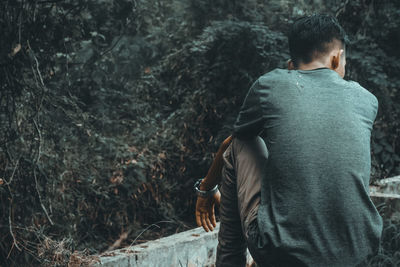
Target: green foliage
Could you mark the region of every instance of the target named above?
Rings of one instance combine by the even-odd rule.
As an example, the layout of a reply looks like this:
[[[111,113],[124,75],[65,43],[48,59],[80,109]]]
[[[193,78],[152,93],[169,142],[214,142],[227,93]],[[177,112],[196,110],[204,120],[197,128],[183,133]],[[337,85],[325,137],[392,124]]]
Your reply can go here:
[[[399,44],[400,29],[399,18],[400,3],[391,1],[368,2],[360,1],[351,1],[339,13],[339,19],[352,37],[352,42],[348,52],[348,76],[373,92],[377,97],[379,101],[379,112],[375,126],[372,139],[373,159],[373,180],[395,175],[400,173],[400,160],[399,156],[400,144],[399,134],[400,130],[399,124],[400,120],[400,80],[398,79],[400,72],[400,65],[396,48]]]
[[[381,249],[377,254],[372,257],[368,258],[368,266],[389,266],[387,267],[396,266],[400,266],[400,228],[398,222],[397,223],[387,219],[384,222],[384,228],[382,234],[382,245]]]

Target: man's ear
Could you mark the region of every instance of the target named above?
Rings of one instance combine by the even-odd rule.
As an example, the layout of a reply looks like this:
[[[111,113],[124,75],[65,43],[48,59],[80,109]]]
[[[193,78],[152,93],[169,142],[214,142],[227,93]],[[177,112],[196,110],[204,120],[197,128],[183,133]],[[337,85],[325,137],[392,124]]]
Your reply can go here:
[[[344,51],[345,50],[341,49],[337,51],[335,51],[335,52],[331,57],[331,68],[332,70],[336,70],[339,66],[341,62]]]
[[[287,62],[287,66],[288,70],[294,70],[295,68],[294,69],[294,64],[292,60],[290,58]]]

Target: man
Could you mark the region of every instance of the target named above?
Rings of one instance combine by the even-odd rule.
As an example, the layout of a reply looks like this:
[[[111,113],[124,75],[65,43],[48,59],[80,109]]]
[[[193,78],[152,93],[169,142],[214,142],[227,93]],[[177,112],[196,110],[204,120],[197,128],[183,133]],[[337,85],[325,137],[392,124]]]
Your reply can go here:
[[[363,266],[368,255],[377,251],[379,247],[382,229],[382,220],[369,196],[370,164],[370,137],[378,106],[377,98],[355,82],[344,80],[346,59],[345,54],[346,34],[335,18],[327,15],[312,15],[297,20],[292,26],[289,36],[289,45],[291,60],[288,64],[288,70],[276,69],[260,77],[251,87],[242,106],[234,127],[233,137],[226,139],[219,150],[208,175],[195,186],[199,195],[196,206],[196,222],[207,231],[215,227],[214,205],[219,203],[219,193],[215,185],[221,182],[220,225],[219,240],[216,266],[245,266],[245,252],[247,246],[258,266],[327,266],[332,267]]]

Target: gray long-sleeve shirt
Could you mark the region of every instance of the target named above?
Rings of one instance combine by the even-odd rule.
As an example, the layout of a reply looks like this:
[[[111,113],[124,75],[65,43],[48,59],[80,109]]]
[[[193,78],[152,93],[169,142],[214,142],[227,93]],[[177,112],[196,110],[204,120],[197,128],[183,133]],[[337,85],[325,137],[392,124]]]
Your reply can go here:
[[[370,164],[370,139],[372,127],[377,114],[378,102],[375,96],[355,82],[343,80],[336,72],[326,68],[311,70],[290,70],[277,69],[261,76],[250,88],[234,126],[234,137],[247,138],[262,134],[269,151],[269,157],[266,163],[261,192],[261,202],[257,218],[264,245],[268,244],[295,256],[309,266],[336,266],[341,267],[354,266],[379,246],[382,229],[382,220],[369,196]]]

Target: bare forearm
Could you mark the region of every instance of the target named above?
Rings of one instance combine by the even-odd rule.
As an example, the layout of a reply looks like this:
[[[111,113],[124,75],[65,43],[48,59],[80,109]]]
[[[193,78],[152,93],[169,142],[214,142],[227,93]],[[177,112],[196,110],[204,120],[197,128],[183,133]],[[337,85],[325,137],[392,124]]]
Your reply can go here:
[[[223,154],[231,142],[232,140],[232,136],[230,136],[224,140],[221,145],[216,154],[214,161],[213,161],[209,170],[206,176],[202,182],[199,189],[202,190],[207,191],[212,189],[216,185],[220,182],[221,178],[221,174],[223,166]]]

